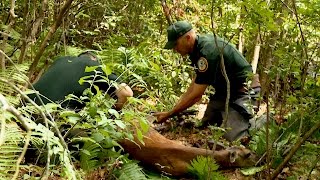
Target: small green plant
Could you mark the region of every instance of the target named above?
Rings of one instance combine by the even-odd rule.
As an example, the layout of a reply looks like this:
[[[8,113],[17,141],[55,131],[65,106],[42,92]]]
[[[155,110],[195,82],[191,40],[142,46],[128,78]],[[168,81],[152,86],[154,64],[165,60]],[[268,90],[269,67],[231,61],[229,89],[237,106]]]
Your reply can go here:
[[[114,173],[115,176],[120,180],[146,180],[148,179],[145,174],[142,170],[142,168],[138,165],[136,161],[128,161],[130,162],[126,162],[122,167],[117,169]]]
[[[219,166],[215,161],[213,158],[208,157],[198,156],[197,158],[191,161],[191,165],[188,168],[190,173],[200,180],[222,180],[226,179],[223,175],[218,172],[217,171],[219,167]]]
[[[5,122],[4,121],[0,123],[0,125],[2,125],[6,128],[2,129],[5,133],[0,139],[0,179],[11,179],[16,169],[16,163],[23,149],[19,146],[19,143],[22,142],[23,137],[23,133],[21,129],[15,123],[1,124]]]

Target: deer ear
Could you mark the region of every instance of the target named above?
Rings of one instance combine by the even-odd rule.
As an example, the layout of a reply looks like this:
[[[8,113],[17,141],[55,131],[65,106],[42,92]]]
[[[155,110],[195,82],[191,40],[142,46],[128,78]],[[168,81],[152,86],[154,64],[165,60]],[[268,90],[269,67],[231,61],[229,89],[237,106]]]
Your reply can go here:
[[[238,155],[236,151],[231,151],[229,154],[230,162],[233,163],[235,162],[238,157]]]

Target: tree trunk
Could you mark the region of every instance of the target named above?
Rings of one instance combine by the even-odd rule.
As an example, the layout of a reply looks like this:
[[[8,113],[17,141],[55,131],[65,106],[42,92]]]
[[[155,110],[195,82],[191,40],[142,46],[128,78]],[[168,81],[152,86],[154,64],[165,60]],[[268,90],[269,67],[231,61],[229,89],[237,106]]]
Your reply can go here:
[[[30,27],[28,27],[29,25],[28,26],[29,10],[29,2],[27,1],[25,1],[24,8],[24,13],[23,13],[25,25],[26,29],[24,29],[23,33],[22,31],[22,35],[21,42],[22,40],[22,45],[20,49],[20,55],[18,59],[18,63],[20,64],[23,63],[23,59],[24,60],[27,49],[28,41],[28,32],[30,31]],[[26,30],[27,28],[29,30]]]
[[[7,41],[11,31],[13,24],[14,26],[15,20],[16,14],[15,16],[14,11],[15,1],[13,0],[11,2],[11,6],[9,16],[9,23],[5,32],[4,34],[3,32],[3,39],[0,49],[1,50],[4,52],[5,52]],[[6,68],[6,63],[5,56],[2,54],[0,54],[0,62],[1,70],[5,70]]]
[[[257,67],[259,58],[260,50],[260,32],[258,32],[256,40],[256,43],[254,53],[253,59],[251,63],[254,75],[255,74],[256,74]]]
[[[29,72],[28,77],[31,78],[42,55],[47,45],[54,34],[61,24],[62,20],[69,9],[73,0],[67,0],[64,4],[60,11],[58,16],[54,23],[51,27],[48,33],[45,38],[41,44],[39,49],[36,55],[34,60],[29,69]]]
[[[170,15],[170,10],[168,6],[167,5],[165,0],[161,0],[161,4],[163,9],[164,14],[169,25],[173,24],[172,23],[172,19]]]
[[[239,31],[239,36],[238,45],[238,49],[241,54],[243,54],[244,45],[245,43],[245,39],[243,34],[244,26],[241,21],[241,20],[243,17],[244,16],[242,12],[243,10],[243,8],[241,8],[240,12],[237,16],[236,19],[236,23],[239,28],[238,27]]]
[[[3,50],[1,51],[5,52],[6,43],[7,43],[8,36],[7,34],[3,34],[3,42],[2,42],[0,50]],[[1,54],[0,55],[0,59],[1,69],[2,71],[6,69],[6,65],[5,56]],[[9,26],[8,29],[9,31]]]
[[[245,42],[245,38],[244,38],[242,30],[240,30],[239,35],[239,42],[238,49],[241,54],[243,54],[243,51]]]

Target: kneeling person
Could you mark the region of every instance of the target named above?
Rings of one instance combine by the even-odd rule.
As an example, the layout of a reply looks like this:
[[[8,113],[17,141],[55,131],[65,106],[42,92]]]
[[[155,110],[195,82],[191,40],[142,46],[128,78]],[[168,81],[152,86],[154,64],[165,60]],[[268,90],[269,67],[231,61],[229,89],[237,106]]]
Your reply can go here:
[[[70,94],[80,97],[85,89],[90,88],[90,84],[86,83],[80,84],[79,79],[85,76],[95,75],[95,72],[85,72],[85,67],[99,66],[100,64],[97,57],[92,51],[87,51],[82,53],[77,56],[67,56],[59,57],[37,82],[33,85],[36,91],[40,92],[40,97],[44,104],[51,102],[61,103],[61,107],[75,110],[79,110],[83,108],[86,104],[73,100],[64,101],[65,97]],[[102,79],[99,75],[95,79],[94,85],[98,86],[100,90],[104,90],[112,97],[118,99],[115,105],[115,109],[120,110],[126,102],[128,97],[132,97],[133,93],[130,87],[124,83],[121,83],[119,79],[116,75],[112,73],[108,77],[108,79],[120,83],[119,87],[110,86],[105,82],[98,82],[96,81]],[[28,96],[38,104],[41,104],[40,100],[36,97],[35,93]],[[100,71],[103,75],[103,72],[100,67],[95,70]],[[94,88],[91,89],[95,92]]]
[[[215,89],[215,94],[210,97],[210,101],[206,110],[203,120],[204,125],[217,124],[218,126],[222,125],[224,116],[228,113],[225,126],[232,129],[223,135],[227,140],[232,141],[236,140],[244,136],[249,136],[248,131],[250,126],[249,121],[253,115],[252,107],[257,103],[256,98],[259,97],[260,85],[257,77],[255,83],[252,83],[250,88],[247,88],[246,82],[252,72],[252,67],[237,49],[228,41],[210,34],[197,34],[190,23],[183,21],[178,21],[168,27],[167,32],[168,41],[164,49],[171,49],[183,56],[188,56],[194,68],[196,75],[186,92],[182,96],[176,105],[170,111],[157,113],[153,114],[157,117],[158,122],[160,123],[190,107],[200,100],[205,91],[208,86],[213,86]],[[225,113],[225,108],[227,93],[227,83],[224,72],[222,68],[224,66],[226,74],[229,80],[230,89],[229,112]],[[220,64],[222,56],[224,60],[224,65]]]

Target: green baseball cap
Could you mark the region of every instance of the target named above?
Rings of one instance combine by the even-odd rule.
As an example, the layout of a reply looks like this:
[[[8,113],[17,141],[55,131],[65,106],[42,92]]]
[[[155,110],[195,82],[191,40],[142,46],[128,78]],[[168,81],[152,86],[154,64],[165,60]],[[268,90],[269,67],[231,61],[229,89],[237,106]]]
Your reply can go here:
[[[183,36],[186,33],[192,29],[192,25],[186,21],[178,21],[174,23],[167,28],[167,35],[168,41],[164,47],[164,49],[170,49],[174,48],[179,37]]]

